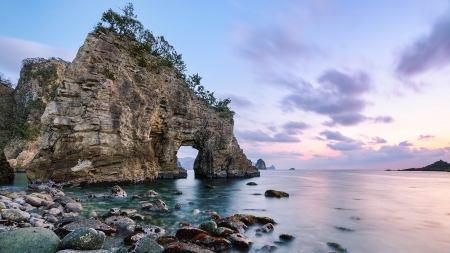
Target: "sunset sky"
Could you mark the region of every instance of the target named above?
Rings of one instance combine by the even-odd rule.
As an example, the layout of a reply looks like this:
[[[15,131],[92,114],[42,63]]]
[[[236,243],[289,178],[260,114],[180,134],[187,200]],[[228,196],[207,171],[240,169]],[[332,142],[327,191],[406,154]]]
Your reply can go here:
[[[423,166],[440,159],[450,161],[450,0],[384,0],[362,1],[329,0],[279,1],[255,0],[154,1],[132,1],[139,21],[156,35],[163,35],[183,57],[190,74],[199,73],[206,88],[222,98],[230,97],[235,114],[235,133],[242,148],[250,160],[264,159],[267,166],[274,165],[278,169],[398,169]],[[18,1],[0,0],[2,19],[0,23],[0,70],[15,83],[19,75],[22,59],[30,57],[58,57],[71,62],[87,35],[109,7],[118,12],[128,1]],[[179,151],[179,157],[196,156],[188,148]]]

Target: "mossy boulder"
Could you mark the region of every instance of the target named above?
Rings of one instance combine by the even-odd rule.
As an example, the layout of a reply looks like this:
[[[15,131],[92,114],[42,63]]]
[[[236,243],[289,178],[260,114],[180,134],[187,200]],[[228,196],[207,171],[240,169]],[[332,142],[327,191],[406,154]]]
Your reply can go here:
[[[86,227],[82,227],[77,229],[65,236],[62,241],[61,248],[66,249],[89,250],[96,250],[102,248],[105,241],[105,235],[103,232],[94,230],[94,229]]]
[[[265,196],[268,197],[275,197],[279,198],[284,197],[289,197],[289,194],[287,193],[286,192],[273,190],[271,189],[272,190],[268,190],[265,192]]]
[[[33,253],[54,253],[58,251],[61,242],[57,235],[52,231],[48,229],[37,227],[33,227],[31,228],[22,228],[14,230],[7,232],[0,233],[0,238],[1,252],[4,253],[31,252],[30,250],[31,248]]]

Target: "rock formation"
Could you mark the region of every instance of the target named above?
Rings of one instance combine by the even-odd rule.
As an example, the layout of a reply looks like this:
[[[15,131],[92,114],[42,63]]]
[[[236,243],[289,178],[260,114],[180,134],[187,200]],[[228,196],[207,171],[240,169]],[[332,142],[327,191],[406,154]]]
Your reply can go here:
[[[21,117],[28,117],[20,122],[28,130],[36,130],[30,138],[18,137],[10,142],[5,150],[8,161],[14,167],[26,168],[28,178],[33,181],[44,182],[51,180],[55,182],[75,185],[98,184],[133,183],[151,181],[157,178],[170,178],[187,177],[186,171],[177,167],[177,152],[180,146],[191,146],[199,151],[194,166],[195,176],[201,178],[244,177],[259,176],[259,172],[253,167],[239,146],[233,132],[233,118],[225,118],[199,98],[193,92],[172,68],[157,65],[158,57],[149,54],[145,55],[146,67],[139,63],[143,60],[133,54],[137,42],[112,32],[89,34],[73,62],[67,66],[58,62],[40,63],[31,67],[40,69],[42,64],[55,65],[56,74],[51,84],[39,82],[46,76],[41,73],[36,73],[26,80],[23,69],[15,95],[17,109],[25,108],[36,101],[41,101],[36,112],[29,108]],[[20,92],[21,84],[30,86],[31,94]]]
[[[255,165],[255,167],[259,170],[267,170],[265,162],[261,159],[258,159]]]
[[[273,165],[269,166],[271,167],[267,167],[267,170],[276,170],[275,166]]]
[[[14,174],[13,170],[9,165],[6,160],[3,150],[7,143],[10,141],[12,133],[14,114],[13,103],[14,105],[14,91],[15,90],[0,82],[0,145],[0,184],[12,183],[14,179]]]

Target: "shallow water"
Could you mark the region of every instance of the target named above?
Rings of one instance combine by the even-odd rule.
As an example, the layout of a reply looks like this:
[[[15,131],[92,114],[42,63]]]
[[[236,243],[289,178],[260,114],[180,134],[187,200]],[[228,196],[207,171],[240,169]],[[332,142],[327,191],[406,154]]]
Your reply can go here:
[[[164,202],[171,208],[171,212],[162,214],[140,211],[140,202],[152,199],[96,199],[82,203],[87,213],[94,211],[99,215],[105,215],[111,207],[132,208],[136,209],[148,219],[143,223],[158,225],[168,230],[168,234],[174,234],[180,221],[187,221],[197,225],[209,219],[210,214],[190,214],[193,209],[217,211],[222,217],[238,213],[246,213],[274,218],[277,223],[273,232],[257,237],[254,230],[259,226],[252,226],[244,233],[254,241],[251,252],[277,240],[280,233],[293,234],[296,238],[290,244],[278,245],[278,252],[308,252],[327,253],[331,251],[338,251],[329,247],[326,242],[338,242],[350,252],[375,253],[393,252],[398,253],[450,252],[450,173],[434,172],[336,171],[261,171],[260,178],[220,180],[195,179],[193,171],[189,171],[188,179],[162,180],[163,186],[158,184],[127,186],[122,187],[130,196],[145,193],[150,189],[157,191]],[[107,193],[111,187],[102,188],[77,188],[64,190],[67,195],[80,197],[85,193]],[[265,198],[264,193],[268,188],[284,191],[290,194],[290,198]],[[183,195],[172,195],[172,189],[183,191]],[[204,189],[205,184],[215,185],[216,189]],[[176,202],[183,205],[181,210],[174,210]],[[257,186],[245,185],[249,181],[257,182]],[[342,231],[335,227],[344,227],[354,231]],[[15,189],[23,186],[16,182]],[[196,202],[192,205],[187,203]],[[258,193],[263,195],[252,195]]]

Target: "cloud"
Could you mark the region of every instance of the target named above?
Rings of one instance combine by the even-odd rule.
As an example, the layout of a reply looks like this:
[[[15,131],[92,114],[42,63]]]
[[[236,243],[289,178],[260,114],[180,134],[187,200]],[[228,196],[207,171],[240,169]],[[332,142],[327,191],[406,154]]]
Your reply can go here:
[[[287,134],[292,135],[299,134],[303,133],[299,130],[303,130],[308,128],[311,127],[311,126],[303,122],[297,122],[289,121],[282,126],[283,129],[287,131]]]
[[[301,142],[301,140],[295,136],[284,133],[277,133],[272,136],[269,134],[259,130],[255,131],[248,131],[250,130],[242,131],[238,131],[237,129],[236,133],[237,137],[242,139],[243,140],[258,142],[271,142],[290,143]]]
[[[322,132],[320,132],[320,136],[321,135],[326,137],[326,140],[333,140],[347,142],[355,142],[355,140],[351,138],[347,137],[343,135],[340,132],[336,131],[332,131],[326,130]]]
[[[335,143],[331,143],[327,144],[328,147],[334,150],[341,151],[357,150],[362,148],[363,142],[346,142],[340,141],[342,142]]]
[[[294,151],[280,151],[274,152],[254,151],[249,151],[245,153],[248,157],[257,159],[262,158],[263,160],[268,159],[290,159],[298,157],[303,157],[304,155],[303,153]]]
[[[253,106],[253,103],[245,97],[237,95],[229,94],[228,93],[226,97],[227,97],[231,99],[231,105],[234,106],[241,108],[247,108]]]
[[[371,142],[368,143],[371,144],[381,144],[386,143],[388,142],[384,139],[379,137],[373,137]]]
[[[403,50],[395,70],[398,75],[405,76],[410,76],[422,73],[432,69],[438,69],[450,64],[450,18],[447,17],[440,20],[434,24],[429,34],[418,39],[410,46]]]
[[[418,139],[419,140],[426,140],[433,139],[436,137],[433,135],[420,135]]]
[[[52,57],[58,57],[68,61],[72,61],[75,57],[76,53],[71,50],[63,48],[59,48],[53,47],[35,42],[13,38],[8,37],[0,36],[0,69],[4,69],[10,73],[15,73],[18,78],[21,67],[21,63],[23,59],[28,58],[41,57],[45,58]]]
[[[397,145],[402,146],[408,147],[409,146],[413,146],[415,145],[407,141],[402,141],[404,142],[401,142]]]
[[[338,125],[349,126],[355,125],[368,119],[367,117],[361,114],[357,113],[353,114],[349,114],[343,115],[331,116],[332,121],[328,121],[323,123],[323,125],[331,127]]]
[[[389,116],[380,116],[376,117],[373,119],[375,123],[391,123],[393,122],[393,118]]]
[[[362,94],[368,91],[372,88],[369,77],[367,73],[361,72],[355,73],[353,77],[333,69],[328,70],[317,79],[319,83],[323,84],[323,87],[328,88],[332,90],[336,90],[343,94],[351,95],[355,95]]]

